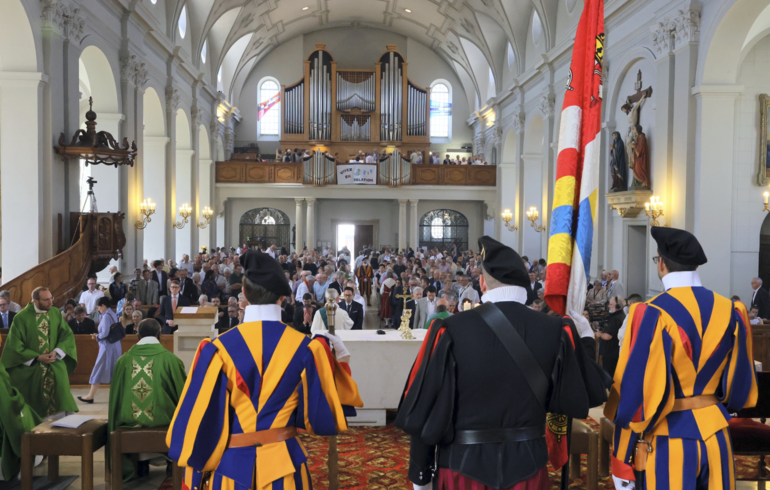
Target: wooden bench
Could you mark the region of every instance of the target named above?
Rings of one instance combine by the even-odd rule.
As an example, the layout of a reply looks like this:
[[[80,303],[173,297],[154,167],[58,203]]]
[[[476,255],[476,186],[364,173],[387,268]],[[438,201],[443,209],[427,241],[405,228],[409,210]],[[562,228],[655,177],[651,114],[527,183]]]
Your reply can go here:
[[[167,426],[154,428],[121,428],[110,433],[110,455],[112,472],[111,479],[111,490],[122,490],[123,486],[121,456],[125,454],[152,453],[167,453],[169,449],[166,443]],[[172,470],[173,490],[182,490],[183,470],[178,467],[177,463],[173,462]]]
[[[602,417],[600,423],[599,456],[599,477],[606,477],[610,475],[611,446],[613,442],[615,424],[605,417]]]
[[[598,483],[598,452],[599,438],[598,433],[593,430],[586,424],[580,420],[574,419],[572,423],[572,427],[570,449],[570,478],[581,478],[581,473],[580,458],[582,454],[587,454],[587,471],[585,488],[588,490],[596,490]]]
[[[107,420],[96,419],[87,422],[75,429],[50,426],[51,421],[42,423],[29,432],[22,435],[21,444],[21,490],[32,490],[33,478],[32,474],[34,461],[36,455],[48,456],[48,477],[50,481],[57,481],[59,474],[59,456],[81,456],[81,489],[86,490],[93,490],[93,453],[107,444]],[[105,459],[105,481],[107,481],[107,465]]]

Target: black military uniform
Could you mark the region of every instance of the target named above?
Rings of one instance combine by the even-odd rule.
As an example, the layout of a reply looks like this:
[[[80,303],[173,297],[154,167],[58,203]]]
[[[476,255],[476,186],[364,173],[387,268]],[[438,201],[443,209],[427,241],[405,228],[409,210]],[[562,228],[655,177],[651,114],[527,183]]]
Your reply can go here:
[[[530,281],[521,259],[515,251],[488,237],[479,239],[485,273],[508,287],[489,289],[482,299],[484,305],[434,323],[425,339],[427,343],[414,366],[395,423],[412,436],[409,475],[411,482],[423,486],[434,480],[434,490],[456,489],[469,479],[495,489],[506,489],[531,478],[532,488],[548,488],[548,477],[545,467],[549,457],[545,435],[547,412],[586,419],[589,407],[601,405],[606,399],[605,384],[608,380],[597,365],[585,356],[572,320],[543,315],[525,306]]]

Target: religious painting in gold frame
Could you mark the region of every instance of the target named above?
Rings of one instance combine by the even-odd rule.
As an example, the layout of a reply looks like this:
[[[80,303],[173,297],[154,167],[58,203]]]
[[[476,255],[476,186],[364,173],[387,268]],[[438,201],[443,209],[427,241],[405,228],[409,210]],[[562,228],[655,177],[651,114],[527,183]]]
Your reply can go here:
[[[764,186],[770,184],[770,126],[768,119],[770,111],[767,110],[770,105],[770,96],[766,94],[759,94],[760,110],[760,127],[759,136],[758,159],[758,168],[757,181],[760,186]]]

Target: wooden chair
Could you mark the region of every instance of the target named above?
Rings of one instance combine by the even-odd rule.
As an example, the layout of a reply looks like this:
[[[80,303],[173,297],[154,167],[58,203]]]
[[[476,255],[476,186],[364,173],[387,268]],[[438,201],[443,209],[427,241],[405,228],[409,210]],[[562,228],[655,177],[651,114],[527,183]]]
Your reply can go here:
[[[768,480],[765,457],[770,454],[770,427],[764,423],[770,416],[770,372],[758,372],[757,376],[758,388],[758,401],[756,407],[740,410],[729,423],[729,427],[734,455],[753,456],[759,456],[758,469],[758,480]],[[759,423],[752,419],[760,419]]]
[[[573,419],[570,446],[570,478],[581,478],[581,472],[580,461],[582,453],[587,455],[587,467],[586,484],[585,488],[588,490],[596,490],[598,483],[598,468],[599,438],[598,433],[593,430],[583,422],[577,419]]]
[[[615,424],[605,417],[602,417],[600,423],[599,452],[599,460],[598,473],[601,478],[610,476],[610,469],[611,447],[613,439]]]
[[[32,474],[35,455],[48,456],[48,477],[50,481],[57,481],[59,474],[59,456],[81,456],[81,489],[86,490],[93,490],[93,453],[105,445],[107,440],[107,421],[95,419],[87,422],[74,429],[51,426],[51,421],[42,423],[29,432],[22,435],[21,444],[21,490],[32,490],[33,478]],[[105,462],[105,479],[106,477],[106,460]]]
[[[169,449],[166,443],[167,426],[154,428],[124,428],[118,429],[110,434],[111,484],[112,490],[122,490],[123,486],[121,456],[125,454],[150,453],[156,452],[167,453]],[[181,490],[183,477],[183,470],[178,467],[177,463],[173,462],[172,470],[173,490]]]

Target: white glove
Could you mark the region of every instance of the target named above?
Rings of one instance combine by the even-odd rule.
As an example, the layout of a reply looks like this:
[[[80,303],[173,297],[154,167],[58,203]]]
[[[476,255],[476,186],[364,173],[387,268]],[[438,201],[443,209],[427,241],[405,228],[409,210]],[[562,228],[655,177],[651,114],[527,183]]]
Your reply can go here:
[[[414,490],[432,490],[432,482],[427,483],[429,484],[423,485],[413,484],[413,486]]]
[[[613,480],[616,490],[635,490],[635,481],[625,480],[612,475]]]
[[[594,332],[589,323],[587,319],[581,314],[573,310],[569,310],[569,314],[576,326],[578,332],[581,338],[594,338]]]
[[[346,348],[343,342],[339,337],[328,332],[327,330],[317,332],[318,335],[322,335],[328,338],[334,348],[337,360],[340,360],[345,357],[350,357],[350,353]]]

